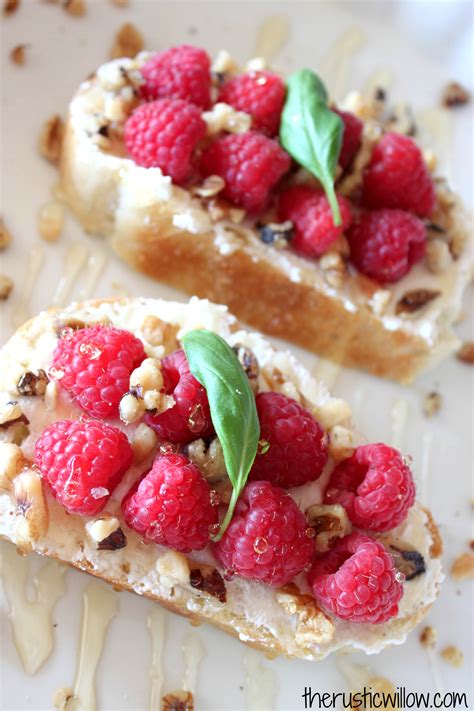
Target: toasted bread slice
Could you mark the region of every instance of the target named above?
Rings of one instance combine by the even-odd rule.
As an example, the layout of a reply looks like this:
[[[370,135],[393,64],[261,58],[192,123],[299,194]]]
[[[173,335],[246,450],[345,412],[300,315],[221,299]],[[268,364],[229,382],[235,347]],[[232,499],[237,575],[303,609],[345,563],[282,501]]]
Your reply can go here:
[[[441,181],[437,185],[439,204],[431,237],[437,237],[444,263],[435,265],[436,274],[420,263],[400,282],[383,288],[347,266],[336,251],[318,260],[302,258],[289,248],[281,249],[263,242],[255,219],[243,218],[239,211],[201,191],[201,196],[175,185],[157,168],[143,169],[127,158],[121,137],[124,121],[136,103],[132,88],[144,58],[124,59],[104,64],[92,78],[82,84],[70,105],[61,159],[61,188],[65,199],[86,230],[109,238],[114,249],[131,265],[157,279],[196,295],[226,304],[243,321],[267,333],[284,338],[344,365],[363,368],[375,374],[408,383],[423,368],[440,360],[459,345],[451,326],[460,314],[463,291],[471,275],[472,252],[466,244],[471,235],[469,219],[460,202]],[[376,121],[369,121],[364,103],[355,109],[367,119],[360,159],[356,157],[354,173],[345,177],[346,195],[360,187],[362,168],[370,152],[373,133],[379,131]],[[452,256],[441,241],[449,241]]]
[[[330,617],[317,606],[302,575],[282,590],[236,576],[228,581],[208,549],[185,556],[155,544],[144,545],[140,537],[125,525],[120,505],[121,499],[141,473],[149,468],[154,452],[144,447],[137,425],[121,425],[135,447],[137,459],[107,503],[106,512],[90,519],[67,513],[41,482],[31,463],[36,439],[46,426],[59,419],[80,417],[83,413],[54,381],[45,386],[53,351],[63,328],[102,323],[126,328],[143,340],[148,355],[159,358],[178,347],[180,337],[189,330],[202,327],[216,332],[232,344],[241,343],[252,350],[260,364],[259,390],[278,390],[304,403],[331,436],[343,429],[349,439],[355,436],[350,424],[350,409],[345,401],[331,397],[323,384],[317,381],[287,352],[276,351],[260,334],[245,331],[225,307],[194,299],[186,305],[147,298],[77,303],[63,310],[44,312],[21,327],[0,352],[1,411],[4,422],[0,447],[0,535],[19,546],[54,558],[96,576],[116,586],[152,598],[169,609],[195,620],[211,622],[247,643],[271,653],[316,660],[336,650],[362,650],[373,654],[388,645],[401,643],[435,600],[442,577],[440,536],[429,512],[416,502],[403,525],[381,537],[385,544],[419,552],[425,563],[413,579],[406,580],[398,616],[384,625],[347,623]],[[301,508],[321,501],[322,480],[291,490],[291,494]],[[27,417],[28,434],[21,443],[21,453],[10,444],[19,440],[18,425]],[[105,530],[96,524],[104,516],[108,517]],[[120,533],[108,537],[120,527],[126,536],[126,546]],[[107,544],[99,549],[100,536],[106,536]],[[334,436],[330,455],[337,455]],[[20,458],[12,457],[12,449]]]

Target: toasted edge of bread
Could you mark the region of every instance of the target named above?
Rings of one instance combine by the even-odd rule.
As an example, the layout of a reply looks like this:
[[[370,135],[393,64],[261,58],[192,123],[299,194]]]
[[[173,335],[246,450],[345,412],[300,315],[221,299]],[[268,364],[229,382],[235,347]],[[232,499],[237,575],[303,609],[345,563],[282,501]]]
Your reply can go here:
[[[416,548],[425,558],[426,572],[407,582],[398,617],[383,625],[354,624],[331,618],[317,606],[302,582],[278,590],[266,585],[237,577],[226,581],[220,571],[227,599],[223,604],[214,595],[192,587],[186,577],[188,570],[198,569],[204,577],[219,568],[206,551],[184,556],[154,544],[144,545],[137,534],[126,527],[120,512],[120,500],[132,483],[147,467],[147,460],[131,468],[107,504],[106,511],[117,518],[127,538],[127,546],[118,550],[99,550],[85,528],[88,519],[67,513],[43,485],[42,504],[36,506],[34,494],[29,510],[34,519],[35,510],[47,520],[30,521],[29,535],[25,536],[24,520],[16,496],[15,477],[9,486],[0,488],[0,535],[24,550],[30,550],[53,558],[103,579],[119,589],[133,590],[196,622],[211,622],[245,642],[268,653],[317,660],[336,650],[347,651],[358,649],[374,654],[389,644],[399,644],[424,615],[436,597],[441,579],[441,541],[438,530],[429,512],[416,502],[404,525],[381,537],[400,547]],[[186,331],[196,327],[204,327],[218,332],[232,343],[239,342],[253,349],[260,363],[266,388],[292,392],[310,408],[329,432],[334,425],[349,425],[350,412],[344,401],[331,397],[323,384],[316,381],[289,353],[274,350],[259,334],[245,332],[224,307],[193,299],[187,305],[149,299],[96,300],[40,314],[18,330],[0,352],[0,385],[3,401],[11,400],[13,394],[29,419],[32,434],[22,445],[26,457],[31,462],[35,436],[53,420],[82,414],[66,396],[60,395],[55,410],[46,410],[44,396],[28,397],[15,394],[15,383],[23,372],[47,369],[60,329],[71,324],[108,323],[129,329],[143,340],[148,354],[164,353],[160,342],[151,344],[143,323],[149,317],[174,324],[178,339]],[[0,443],[0,468],[3,455]]]

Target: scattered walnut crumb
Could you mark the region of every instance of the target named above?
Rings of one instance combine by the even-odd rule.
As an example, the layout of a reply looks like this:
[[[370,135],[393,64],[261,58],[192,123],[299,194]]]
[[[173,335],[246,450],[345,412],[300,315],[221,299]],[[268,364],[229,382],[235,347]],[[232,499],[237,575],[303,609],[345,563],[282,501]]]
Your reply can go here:
[[[110,59],[115,59],[123,57],[127,57],[134,58],[144,47],[144,42],[143,37],[139,30],[131,23],[125,23],[117,32],[110,54]]]
[[[112,0],[112,4],[113,4],[118,7],[125,7],[129,5],[129,0]]]
[[[464,105],[470,101],[470,93],[460,83],[452,81],[448,84],[443,91],[441,99],[442,103],[445,107],[451,108]]]
[[[64,124],[62,118],[58,115],[53,115],[44,124],[39,135],[38,144],[39,151],[42,156],[53,163],[57,163],[59,159],[64,131]]]
[[[474,364],[474,341],[468,341],[463,344],[456,354],[456,358],[462,362],[469,364]]]
[[[0,274],[0,300],[6,300],[9,296],[13,288],[13,283],[12,279],[5,275]]]
[[[425,626],[422,631],[419,638],[421,645],[426,648],[434,648],[436,644],[437,640],[437,630],[430,626]]]
[[[6,227],[4,223],[3,218],[0,218],[0,250],[2,250],[9,246],[12,240],[11,234]]]
[[[3,15],[5,16],[9,16],[15,13],[18,9],[20,4],[20,0],[4,0],[3,7]]]
[[[161,711],[194,711],[194,701],[192,692],[181,690],[176,690],[163,696],[161,704]]]
[[[465,580],[474,578],[474,555],[470,552],[464,552],[457,557],[451,567],[451,575],[454,580],[458,582]]]
[[[437,413],[440,409],[442,404],[442,398],[439,392],[433,391],[426,394],[423,401],[423,412],[426,417],[431,417]]]
[[[452,666],[458,668],[462,667],[464,663],[464,655],[462,651],[453,645],[449,645],[441,651],[441,657],[448,663]]]
[[[424,289],[417,289],[405,293],[405,295],[397,302],[395,310],[396,315],[415,313],[435,299],[440,295],[439,291]]]
[[[26,50],[29,46],[26,44],[19,44],[14,47],[10,52],[10,59],[15,65],[21,66],[25,64],[26,58]]]
[[[46,203],[40,208],[38,215],[38,228],[41,238],[48,242],[53,242],[57,241],[61,234],[64,224],[65,215],[64,208],[60,202],[52,200]]]
[[[70,15],[78,17],[83,16],[86,12],[87,8],[85,0],[63,0],[63,7]]]

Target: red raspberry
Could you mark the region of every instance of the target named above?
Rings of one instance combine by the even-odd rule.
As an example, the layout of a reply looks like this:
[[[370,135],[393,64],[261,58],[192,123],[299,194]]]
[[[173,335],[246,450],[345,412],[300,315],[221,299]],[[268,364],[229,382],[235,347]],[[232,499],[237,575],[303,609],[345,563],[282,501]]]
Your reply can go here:
[[[128,331],[108,326],[93,326],[80,329],[70,333],[66,328],[66,333],[60,340],[53,354],[53,368],[60,385],[70,393],[85,411],[97,418],[104,418],[117,415],[119,402],[124,393],[128,391],[130,374],[146,358],[142,342]]]
[[[436,199],[433,182],[429,172],[424,162],[421,150],[411,138],[394,132],[385,134],[374,148],[370,162],[364,173],[362,201],[368,207],[376,207],[397,208],[413,212],[421,217],[428,217],[434,210]]]
[[[222,88],[217,101],[226,103],[239,111],[246,112],[252,116],[252,128],[274,137],[278,132],[286,91],[284,82],[278,75],[265,71],[253,71],[238,76],[227,82]]]
[[[424,224],[415,216],[400,210],[381,209],[373,211],[361,213],[354,222],[347,234],[350,247],[350,258],[359,271],[371,278],[381,283],[397,282],[408,273],[413,265],[424,257],[426,249],[426,232]]]
[[[186,457],[180,454],[166,453],[156,458],[152,467],[124,498],[122,507],[127,525],[143,536],[145,540],[155,542],[185,553],[204,548],[209,541],[210,527],[218,523],[218,508],[211,503],[211,488],[196,466]]]
[[[35,463],[40,470],[42,478],[49,484],[55,497],[68,512],[92,517],[103,509],[113,491],[131,464],[133,454],[131,446],[124,433],[117,428],[99,421],[65,420],[58,421],[46,428],[36,442],[35,453]]]
[[[254,131],[238,134],[230,134],[216,140],[202,155],[201,168],[204,176],[219,175],[225,180],[226,185],[221,194],[233,202],[249,211],[256,212],[264,208],[267,202],[271,190],[290,168],[291,160],[289,156],[276,141]]]
[[[148,101],[164,98],[185,100],[203,108],[208,108],[210,104],[210,90],[211,86],[210,67],[210,59],[207,53],[202,49],[188,45],[181,45],[154,55],[143,65],[140,71],[145,81],[140,90],[143,97]]]
[[[341,504],[345,508],[352,523],[360,528],[381,532],[393,529],[406,519],[409,508],[413,505],[415,498],[415,488],[411,472],[398,451],[384,444],[373,444],[357,447],[352,456],[338,464],[331,474],[325,493],[325,502],[329,504]]]
[[[175,405],[169,409],[157,415],[146,415],[145,420],[163,439],[173,442],[186,443],[196,439],[210,437],[214,431],[210,415],[209,405],[205,389],[191,373],[184,350],[177,350],[164,358],[161,362],[165,393],[174,397]]]
[[[316,560],[308,576],[308,581],[318,602],[326,609],[342,619],[354,622],[377,624],[385,622],[398,614],[398,604],[403,594],[402,575],[396,571],[392,558],[381,542],[359,533],[353,533],[338,541],[334,548]]]
[[[297,252],[310,257],[318,257],[328,250],[331,246],[351,224],[352,218],[349,201],[341,196],[337,197],[343,223],[338,228],[334,224],[332,212],[327,199],[322,191],[308,186],[300,185],[294,185],[283,192],[280,197],[279,208],[279,216],[281,220],[291,220],[294,225],[295,234],[290,244]]]
[[[125,125],[124,141],[128,152],[136,164],[147,168],[158,167],[176,183],[182,182],[188,178],[191,170],[191,159],[195,148],[206,132],[206,126],[201,117],[200,111],[195,105],[179,99],[164,99],[140,105],[128,119]]]
[[[216,557],[229,572],[234,572],[241,576],[260,581],[276,586],[288,583],[310,563],[314,550],[314,540],[307,535],[308,527],[305,517],[292,498],[281,489],[263,481],[248,484],[239,498],[232,520],[221,540],[212,546]]]
[[[332,108],[333,112],[340,116],[344,124],[344,128],[342,144],[338,162],[343,169],[347,169],[351,163],[360,146],[363,125],[362,121],[353,114],[336,108]]]
[[[273,484],[287,488],[301,485],[315,480],[320,476],[328,458],[327,439],[324,431],[314,417],[297,402],[286,396],[275,392],[266,392],[257,395],[256,402],[260,425],[260,441],[264,444],[262,453],[257,454],[250,475],[252,479],[267,480]]]

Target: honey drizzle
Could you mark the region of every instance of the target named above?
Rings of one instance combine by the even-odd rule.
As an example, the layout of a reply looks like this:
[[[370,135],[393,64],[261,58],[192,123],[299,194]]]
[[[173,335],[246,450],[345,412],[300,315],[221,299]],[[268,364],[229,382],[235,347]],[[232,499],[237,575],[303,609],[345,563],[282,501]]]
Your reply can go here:
[[[166,615],[164,610],[155,605],[151,609],[147,619],[147,626],[150,631],[152,647],[152,657],[149,675],[151,680],[150,695],[150,710],[155,711],[161,707],[161,701],[163,682],[164,678],[163,671],[163,654],[166,630]]]
[[[58,307],[64,306],[66,303],[74,285],[76,278],[86,262],[88,255],[88,250],[82,242],[74,242],[68,248],[64,257],[63,268],[63,272],[52,299],[52,305]]]
[[[11,320],[13,327],[18,328],[30,317],[29,304],[36,280],[44,262],[44,251],[41,245],[37,245],[32,248],[29,253],[20,297],[18,302],[12,311]]]
[[[246,711],[271,711],[274,707],[276,699],[277,685],[277,678],[275,673],[261,662],[261,653],[254,650],[245,650],[243,657],[243,665],[245,673],[246,705]]]

